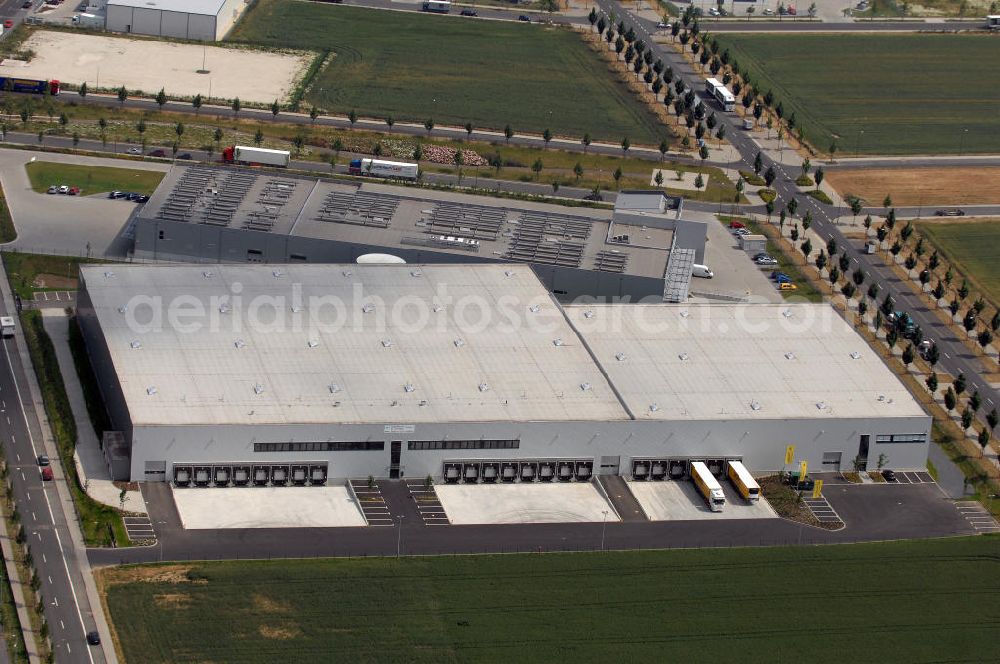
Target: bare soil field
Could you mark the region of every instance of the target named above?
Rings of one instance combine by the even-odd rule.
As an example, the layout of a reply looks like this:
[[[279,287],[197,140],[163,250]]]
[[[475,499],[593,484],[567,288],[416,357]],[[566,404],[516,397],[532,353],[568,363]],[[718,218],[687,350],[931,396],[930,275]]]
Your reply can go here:
[[[183,44],[122,37],[108,37],[41,30],[30,35],[22,49],[34,51],[36,55],[29,62],[6,60],[0,63],[0,75],[52,79],[73,85],[87,84],[91,90],[119,88],[123,85],[131,92],[143,92],[152,96],[163,88],[169,96],[190,97],[200,93],[204,98],[227,99],[238,97],[244,102],[269,103],[287,98],[315,56],[309,52],[289,53],[269,53],[257,50]],[[197,73],[204,67],[209,73]]]
[[[880,206],[886,194],[890,195],[895,206],[986,204],[1000,202],[1000,167],[951,168],[842,169],[831,170],[826,175],[826,181],[834,187],[841,196],[852,194],[860,197],[869,205]]]

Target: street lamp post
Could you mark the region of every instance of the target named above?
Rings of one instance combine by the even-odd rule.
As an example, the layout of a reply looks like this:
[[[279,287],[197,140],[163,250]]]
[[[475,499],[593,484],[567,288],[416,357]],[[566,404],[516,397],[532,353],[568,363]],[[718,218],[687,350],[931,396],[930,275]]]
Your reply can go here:
[[[405,515],[397,515],[396,519],[397,521],[397,549],[396,554],[397,560],[400,556],[401,552],[401,527],[402,521],[405,517]]]
[[[601,547],[601,551],[605,551],[605,538],[607,518],[608,514],[608,510],[602,510],[603,518],[602,524]]]
[[[966,135],[967,137],[968,129],[964,127],[960,136],[960,145],[959,154],[960,156],[964,154],[964,146]]]
[[[856,142],[856,146],[855,157],[857,158],[859,154],[860,144],[862,138],[864,134],[864,129],[860,129],[857,138]]]

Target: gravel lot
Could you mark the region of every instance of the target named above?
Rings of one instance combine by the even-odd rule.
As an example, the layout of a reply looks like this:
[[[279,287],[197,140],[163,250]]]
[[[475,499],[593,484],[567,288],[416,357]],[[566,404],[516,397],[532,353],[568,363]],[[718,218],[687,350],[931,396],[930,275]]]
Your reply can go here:
[[[141,91],[151,95],[164,88],[168,95],[181,97],[199,94],[216,99],[231,99],[238,96],[244,102],[269,103],[276,99],[286,100],[298,79],[303,75],[313,56],[309,54],[282,54],[242,49],[170,43],[144,39],[109,37],[58,32],[37,31],[26,42],[23,48],[33,50],[37,55],[29,62],[5,60],[0,65],[0,75],[53,79],[76,85],[86,82],[89,88],[111,89],[124,85],[129,91]],[[209,73],[199,74],[204,64]]]

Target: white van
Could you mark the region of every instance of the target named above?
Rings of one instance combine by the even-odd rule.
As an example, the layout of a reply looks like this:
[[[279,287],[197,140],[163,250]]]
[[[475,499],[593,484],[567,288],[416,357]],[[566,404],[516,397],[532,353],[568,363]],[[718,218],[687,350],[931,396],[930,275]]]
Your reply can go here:
[[[692,264],[692,276],[697,277],[710,279],[714,277],[713,271],[708,267],[704,265],[696,264]]]

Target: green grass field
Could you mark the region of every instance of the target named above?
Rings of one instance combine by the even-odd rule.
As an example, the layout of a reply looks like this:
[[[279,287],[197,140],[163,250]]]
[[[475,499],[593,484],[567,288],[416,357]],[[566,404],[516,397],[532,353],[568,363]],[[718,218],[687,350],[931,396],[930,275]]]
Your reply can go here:
[[[1000,127],[996,110],[1000,101],[1000,87],[990,82],[996,80],[996,64],[1000,59],[1000,40],[981,35],[832,35],[718,34],[719,41],[759,85],[763,95],[769,88],[783,104],[787,118],[793,111],[808,140],[822,153],[836,140],[839,156],[882,154],[993,153],[1000,151]]]
[[[64,185],[81,187],[83,195],[87,195],[116,190],[122,190],[151,195],[162,179],[165,173],[154,171],[108,167],[97,167],[42,161],[34,161],[25,166],[33,190],[39,193],[45,193],[50,186],[60,186]]]
[[[354,108],[361,117],[385,117],[422,122],[431,117],[438,124],[455,124],[500,129],[509,123],[515,130],[540,132],[549,127],[557,135],[581,136],[587,131],[594,137],[617,141],[628,135],[633,143],[656,143],[669,132],[646,107],[611,76],[607,67],[573,31],[519,23],[469,20],[456,16],[441,16],[299,2],[260,0],[228,37],[231,41],[334,52],[333,61],[314,79],[304,101],[331,112],[346,113]]]
[[[1000,305],[1000,263],[997,259],[997,248],[1000,244],[1000,221],[975,222],[925,222],[919,224],[919,228],[943,255],[959,269],[977,289],[983,292],[996,306]]]
[[[127,662],[294,662],[626,662],[652,661],[844,662],[853,657],[888,663],[986,661],[994,658],[1000,615],[1000,537],[820,547],[607,553],[205,563],[108,569],[99,572],[115,630]]]

